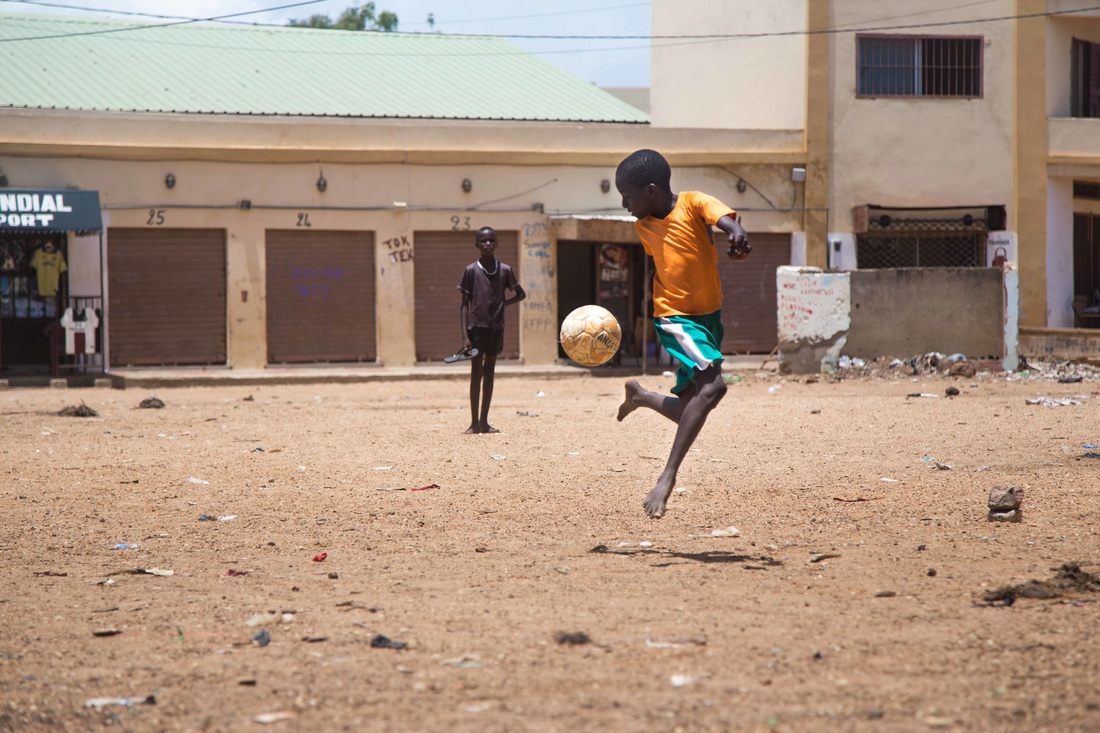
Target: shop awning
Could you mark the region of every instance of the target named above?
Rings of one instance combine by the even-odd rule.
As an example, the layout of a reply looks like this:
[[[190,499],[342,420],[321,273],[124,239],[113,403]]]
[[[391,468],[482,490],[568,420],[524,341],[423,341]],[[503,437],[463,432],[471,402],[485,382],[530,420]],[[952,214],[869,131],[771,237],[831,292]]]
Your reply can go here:
[[[102,220],[98,192],[62,189],[6,189],[0,189],[0,233],[59,233],[73,231],[81,233],[102,231]]]

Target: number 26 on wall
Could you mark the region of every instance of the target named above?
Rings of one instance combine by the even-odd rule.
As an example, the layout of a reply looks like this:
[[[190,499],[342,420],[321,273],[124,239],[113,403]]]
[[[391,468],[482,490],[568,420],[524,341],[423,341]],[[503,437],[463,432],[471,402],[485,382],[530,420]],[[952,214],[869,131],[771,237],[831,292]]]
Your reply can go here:
[[[149,215],[146,224],[148,226],[162,226],[165,222],[165,217],[166,209],[150,209],[148,213]]]

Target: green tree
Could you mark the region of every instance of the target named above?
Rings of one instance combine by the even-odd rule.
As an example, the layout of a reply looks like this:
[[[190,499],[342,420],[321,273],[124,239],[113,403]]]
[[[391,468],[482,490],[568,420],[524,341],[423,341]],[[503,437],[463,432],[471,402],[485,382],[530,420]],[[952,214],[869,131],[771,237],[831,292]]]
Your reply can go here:
[[[368,2],[361,6],[357,4],[351,6],[342,11],[335,21],[325,14],[316,14],[304,19],[293,19],[288,22],[288,26],[347,30],[394,31],[398,28],[398,17],[395,13],[388,11],[376,12],[375,2]]]

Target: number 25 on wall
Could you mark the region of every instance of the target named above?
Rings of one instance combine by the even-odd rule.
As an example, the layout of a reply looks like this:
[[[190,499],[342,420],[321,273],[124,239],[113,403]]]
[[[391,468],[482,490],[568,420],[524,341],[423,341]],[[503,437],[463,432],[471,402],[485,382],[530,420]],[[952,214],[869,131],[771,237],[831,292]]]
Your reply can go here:
[[[148,226],[162,226],[165,222],[165,217],[166,209],[150,209],[148,213],[149,215],[146,224]]]

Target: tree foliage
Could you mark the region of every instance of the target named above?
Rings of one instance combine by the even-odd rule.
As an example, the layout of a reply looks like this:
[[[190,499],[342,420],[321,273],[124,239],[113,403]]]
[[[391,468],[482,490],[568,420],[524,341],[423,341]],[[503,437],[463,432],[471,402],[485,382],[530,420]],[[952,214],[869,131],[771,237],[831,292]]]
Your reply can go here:
[[[288,22],[288,26],[346,30],[395,31],[398,26],[398,17],[395,13],[388,11],[376,12],[375,2],[368,2],[364,5],[352,5],[341,12],[335,21],[326,14],[315,14],[304,19],[293,19]]]

